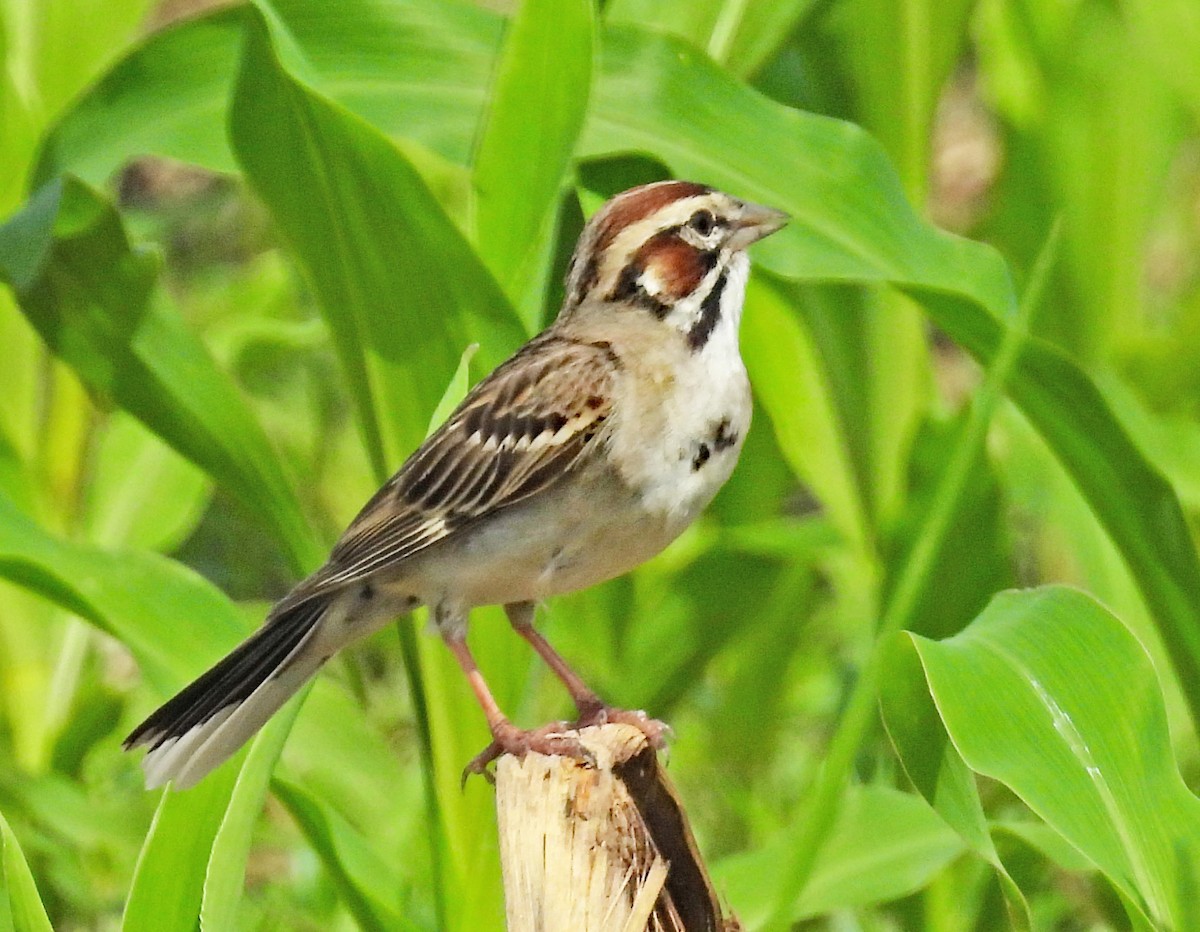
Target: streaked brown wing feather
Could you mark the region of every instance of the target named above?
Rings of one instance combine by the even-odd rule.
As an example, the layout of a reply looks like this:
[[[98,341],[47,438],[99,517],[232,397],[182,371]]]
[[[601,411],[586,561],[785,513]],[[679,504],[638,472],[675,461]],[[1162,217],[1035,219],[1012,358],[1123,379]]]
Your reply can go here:
[[[551,334],[539,336],[474,388],[446,422],[410,457],[396,475],[366,505],[336,545],[327,564],[310,579],[310,591],[341,586],[403,560],[448,537],[486,515],[509,506],[550,486],[580,460],[611,412],[611,385],[618,364],[607,344],[581,343]]]

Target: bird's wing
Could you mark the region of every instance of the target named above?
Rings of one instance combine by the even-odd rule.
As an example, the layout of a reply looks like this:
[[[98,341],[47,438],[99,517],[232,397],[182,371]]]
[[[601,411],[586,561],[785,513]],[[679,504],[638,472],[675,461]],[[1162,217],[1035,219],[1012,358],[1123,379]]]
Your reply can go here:
[[[620,364],[608,343],[579,342],[549,333],[535,339],[475,387],[443,425],[406,462],[397,474],[369,501],[336,544],[326,565],[307,581],[305,597],[328,588],[338,588],[405,559],[457,533],[480,518],[523,500],[552,485],[576,464],[601,430],[612,409],[612,384]]]

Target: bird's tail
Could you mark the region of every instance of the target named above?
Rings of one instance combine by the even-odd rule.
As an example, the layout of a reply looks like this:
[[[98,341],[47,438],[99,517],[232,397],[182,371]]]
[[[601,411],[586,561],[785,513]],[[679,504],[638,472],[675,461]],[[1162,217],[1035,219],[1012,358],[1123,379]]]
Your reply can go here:
[[[190,787],[236,751],[318,670],[328,655],[318,651],[313,640],[330,605],[330,599],[316,597],[287,608],[272,617],[246,641],[148,717],[123,742],[126,750],[145,745],[149,750],[142,763],[148,789],[172,781],[176,790]]]

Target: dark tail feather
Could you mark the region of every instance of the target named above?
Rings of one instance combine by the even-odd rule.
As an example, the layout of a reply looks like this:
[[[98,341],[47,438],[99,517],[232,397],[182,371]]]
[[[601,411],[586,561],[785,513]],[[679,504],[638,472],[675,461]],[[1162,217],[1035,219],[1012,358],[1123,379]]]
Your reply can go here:
[[[291,607],[269,620],[247,640],[147,718],[124,740],[125,749],[143,746],[150,748],[142,764],[149,789],[172,781],[177,789],[187,788],[237,751],[319,667],[325,658],[308,648],[330,603],[325,599],[315,599]]]

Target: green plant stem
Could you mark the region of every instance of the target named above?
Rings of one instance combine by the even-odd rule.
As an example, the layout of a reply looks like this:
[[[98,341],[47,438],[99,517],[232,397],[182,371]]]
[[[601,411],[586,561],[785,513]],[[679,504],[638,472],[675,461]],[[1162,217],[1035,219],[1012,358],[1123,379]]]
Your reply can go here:
[[[426,691],[423,671],[411,615],[398,619],[396,625],[404,668],[409,685],[418,737],[423,792],[427,822],[430,827],[429,843],[434,889],[434,900],[439,928],[445,928],[446,920],[445,888],[443,880],[443,850],[444,826],[436,791],[436,777]],[[381,435],[367,431],[364,435],[368,440],[377,483],[381,485],[388,480]],[[365,411],[364,421],[378,422],[374,412]]]
[[[748,6],[748,0],[732,0],[723,5],[709,39],[707,51],[711,58],[723,65],[727,64],[729,55]]]
[[[811,876],[818,854],[836,819],[855,757],[871,725],[884,655],[882,648],[889,636],[909,625],[935,560],[959,506],[970,473],[982,455],[990,421],[1003,396],[1004,387],[1026,339],[1029,320],[1042,300],[1061,237],[1061,223],[1054,223],[1031,274],[1029,284],[974,402],[939,485],[918,539],[903,566],[897,586],[883,614],[873,644],[832,739],[823,764],[808,792],[809,803],[794,844],[794,855],[767,929],[788,929],[792,910]]]
[[[43,712],[43,744],[41,752],[43,762],[49,761],[53,745],[60,735],[71,714],[71,708],[79,688],[80,678],[92,639],[91,629],[79,617],[69,617],[67,621],[51,678],[46,703]]]
[[[434,899],[439,928],[447,928],[445,897],[443,843],[445,834],[436,788],[436,778],[426,690],[417,641],[410,615],[398,621],[397,625],[402,657],[409,683],[418,735],[423,791],[428,822],[433,830],[429,833]]]

